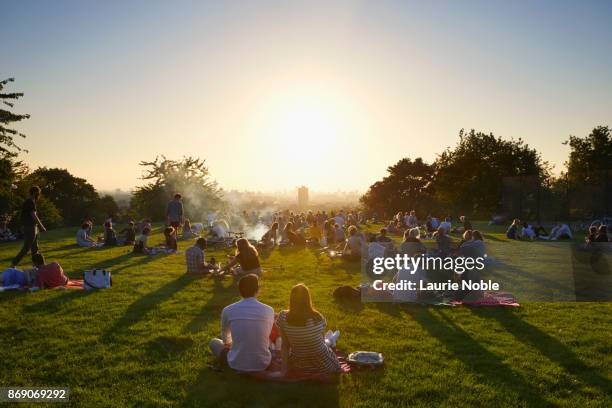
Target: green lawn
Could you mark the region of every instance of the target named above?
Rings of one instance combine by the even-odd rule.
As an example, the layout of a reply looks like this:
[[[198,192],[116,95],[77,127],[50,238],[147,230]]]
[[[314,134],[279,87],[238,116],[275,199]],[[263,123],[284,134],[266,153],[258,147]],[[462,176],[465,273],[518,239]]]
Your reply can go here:
[[[520,309],[479,309],[387,304],[366,304],[351,307],[336,303],[330,294],[337,285],[360,283],[360,267],[317,256],[308,249],[281,248],[263,255],[264,274],[260,299],[277,310],[287,307],[290,288],[300,281],[310,286],[316,307],[326,316],[329,328],[341,330],[338,346],[345,351],[374,350],[385,354],[385,369],[344,375],[334,384],[276,384],[259,382],[228,372],[219,373],[209,369],[208,339],[218,335],[221,308],[239,298],[232,279],[222,281],[184,276],[184,255],[132,256],[127,248],[95,249],[75,247],[73,230],[56,230],[44,234],[41,247],[48,260],[60,262],[71,277],[79,278],[83,269],[105,267],[113,272],[113,289],[92,292],[52,290],[30,293],[14,292],[0,293],[0,386],[67,386],[72,389],[71,404],[77,406],[339,406],[544,406],[611,406],[612,386],[612,303],[523,302]],[[569,267],[574,257],[558,243],[507,242],[499,229],[489,229],[486,237],[494,256],[504,262],[493,273],[504,274],[519,287],[528,287],[534,278],[551,287],[551,297],[565,296],[566,287],[544,272]],[[19,243],[0,245],[0,262],[6,267],[18,249]],[[540,247],[547,253],[541,260],[524,255]],[[153,243],[162,241],[159,228],[151,238]],[[189,245],[181,241],[181,251]]]

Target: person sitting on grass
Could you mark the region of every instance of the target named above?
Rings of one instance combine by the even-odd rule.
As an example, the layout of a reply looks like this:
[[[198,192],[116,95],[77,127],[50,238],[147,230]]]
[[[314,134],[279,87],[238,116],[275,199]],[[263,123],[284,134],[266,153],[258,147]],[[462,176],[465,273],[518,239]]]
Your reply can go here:
[[[148,237],[151,230],[147,227],[145,227],[142,232],[138,239],[134,242],[133,253],[141,254],[145,254],[148,253],[149,249],[147,246]]]
[[[17,238],[11,231],[8,226],[8,221],[6,217],[2,217],[2,219],[0,219],[0,242],[11,242],[17,240]]]
[[[572,233],[568,225],[564,223],[557,222],[554,228],[553,227],[549,236],[539,236],[540,239],[549,240],[572,240],[573,238]]]
[[[123,240],[123,245],[133,245],[135,242],[136,238],[135,223],[131,220],[126,227],[126,228],[121,231],[120,230],[120,234],[125,234],[125,236]]]
[[[279,226],[278,222],[274,222],[271,226],[261,238],[260,241],[261,245],[265,247],[271,247],[275,246],[278,240],[278,230]]]
[[[447,256],[451,253],[452,240],[447,234],[447,230],[441,224],[437,230],[434,234],[434,238],[436,241],[438,249],[438,254],[441,256]]]
[[[467,230],[463,232],[462,238],[458,246],[457,245],[458,250],[463,244],[472,240],[473,231],[471,230]]]
[[[346,238],[344,231],[342,226],[337,223],[334,226],[335,238],[335,242],[340,243],[344,242]]]
[[[37,271],[36,277],[34,283],[35,286],[41,289],[53,288],[66,285],[68,283],[68,279],[59,263],[54,262],[46,264],[44,256],[39,253],[32,256],[33,263]]]
[[[527,223],[523,222],[523,226],[521,232],[521,238],[527,240],[532,240],[536,238],[536,234],[534,229],[532,225]]]
[[[460,246],[458,251],[460,256],[464,257],[479,258],[479,257],[484,258],[486,252],[485,245],[482,233],[478,230],[470,231],[470,239],[463,242]]]
[[[444,229],[445,234],[448,235],[451,231],[452,229],[451,218],[452,217],[448,216],[439,224],[438,228],[438,232],[440,228]]]
[[[106,221],[104,225],[105,229],[104,238],[104,245],[105,247],[116,246],[118,243],[115,231],[113,228],[112,223],[111,221]]]
[[[427,234],[430,235],[434,233],[437,230],[439,222],[433,217],[432,216],[428,216],[426,220],[425,227]]]
[[[176,230],[171,226],[169,226],[164,229],[165,243],[165,248],[175,251],[178,251]]]
[[[293,231],[293,224],[292,222],[288,222],[285,227],[285,235],[287,239],[292,245],[297,246],[303,246],[307,243],[305,239],[302,235],[298,234]]]
[[[242,300],[225,307],[221,314],[221,337],[212,339],[208,345],[220,366],[230,368],[239,372],[251,373],[264,371],[271,364],[272,356],[269,347],[270,342],[269,338],[274,322],[274,312],[273,308],[258,301],[259,287],[258,277],[253,274],[248,274],[240,279],[238,286]]]
[[[425,245],[421,242],[420,237],[420,231],[418,227],[416,228],[407,229],[404,233],[404,238],[401,244],[400,248],[400,252],[406,254],[411,257],[414,257],[427,252]]]
[[[418,219],[417,219],[415,210],[411,210],[409,215],[405,215],[404,220],[405,227],[412,228],[418,227]]]
[[[205,261],[205,249],[207,245],[207,242],[205,238],[198,238],[195,242],[193,246],[189,247],[185,252],[186,263],[187,269],[187,274],[205,274],[210,272],[215,269],[217,265],[213,262],[207,264]]]
[[[516,240],[520,239],[519,232],[519,228],[521,223],[520,220],[515,218],[512,223],[508,228],[506,232],[506,237],[509,239]]]
[[[84,221],[77,233],[76,237],[77,245],[81,247],[93,247],[97,245],[96,241],[95,241],[90,237],[91,225],[88,221]]]
[[[196,238],[200,237],[199,236],[192,228],[191,224],[189,219],[185,219],[184,224],[183,222],[182,239],[184,240],[188,240]]]
[[[607,225],[603,224],[599,226],[594,242],[609,242],[609,239],[607,233]]]
[[[325,235],[324,237],[326,242],[326,246],[331,247],[333,247],[336,243],[336,235],[334,227],[331,220],[326,220],[324,223],[324,231]]]
[[[308,230],[309,238],[309,242],[313,244],[319,245],[323,236],[323,232],[321,227],[317,221],[318,220],[314,219]]]
[[[459,219],[462,224],[462,226],[454,228],[451,232],[458,233],[462,233],[468,230],[472,230],[472,225],[471,223],[466,216],[462,215]]]
[[[379,233],[379,234],[376,239],[378,241],[377,242],[385,244],[394,242],[393,241],[393,240],[387,236],[387,230],[386,228],[382,228]]]
[[[349,236],[344,247],[342,256],[350,260],[359,260],[361,256],[362,246],[364,245],[364,241],[361,234],[358,231],[357,227],[351,225],[348,229]]]
[[[222,270],[223,272],[231,270],[235,265],[239,265],[234,271],[233,273],[238,276],[252,274],[259,276],[261,275],[261,270],[260,266],[259,255],[255,247],[250,244],[248,240],[244,238],[241,238],[236,241],[236,251],[235,255],[227,265]]]
[[[303,284],[298,284],[292,288],[289,303],[289,309],[280,312],[276,321],[282,337],[282,365],[281,374],[285,375],[292,369],[310,373],[331,373],[338,372],[340,368],[340,363],[334,351],[325,343],[324,330],[326,326],[326,320],[313,306],[309,289]]]

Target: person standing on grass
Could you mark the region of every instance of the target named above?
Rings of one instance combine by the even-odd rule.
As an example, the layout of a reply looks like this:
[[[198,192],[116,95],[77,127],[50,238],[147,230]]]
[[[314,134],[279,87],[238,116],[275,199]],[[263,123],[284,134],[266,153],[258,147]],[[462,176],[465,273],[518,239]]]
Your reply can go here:
[[[24,232],[24,240],[23,247],[13,260],[11,264],[13,268],[17,265],[28,252],[31,252],[32,257],[39,252],[38,239],[38,235],[39,231],[47,231],[38,216],[37,212],[36,203],[41,194],[41,189],[37,186],[32,186],[29,191],[30,195],[24,202],[22,205],[21,216]]]
[[[259,288],[258,277],[252,273],[241,278],[238,284],[241,300],[224,308],[221,314],[221,338],[215,338],[210,341],[209,346],[213,354],[222,367],[228,367],[239,372],[258,372],[263,371],[270,365],[272,357],[269,347],[269,338],[274,322],[274,308],[258,301]]]
[[[167,224],[175,229],[175,234],[178,234],[178,230],[181,228],[183,221],[184,211],[181,194],[176,193],[173,200],[168,203],[166,212],[167,220]]]

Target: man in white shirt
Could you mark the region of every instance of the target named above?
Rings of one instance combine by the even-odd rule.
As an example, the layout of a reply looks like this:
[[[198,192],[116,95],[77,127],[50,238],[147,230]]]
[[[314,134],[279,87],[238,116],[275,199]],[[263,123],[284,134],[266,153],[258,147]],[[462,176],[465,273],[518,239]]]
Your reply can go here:
[[[273,308],[260,302],[256,298],[259,292],[258,277],[252,273],[241,278],[238,285],[240,294],[243,299],[224,308],[221,315],[221,339],[212,339],[209,345],[211,350],[222,366],[226,365],[237,371],[244,372],[256,372],[265,370],[269,366],[272,357],[269,348],[269,336],[271,332],[274,320],[274,312]]]

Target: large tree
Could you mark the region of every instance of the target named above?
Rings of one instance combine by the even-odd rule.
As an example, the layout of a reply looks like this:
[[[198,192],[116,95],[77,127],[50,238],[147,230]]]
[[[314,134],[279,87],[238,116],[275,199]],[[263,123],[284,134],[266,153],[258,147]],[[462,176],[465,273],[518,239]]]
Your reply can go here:
[[[4,92],[4,88],[9,82],[13,82],[15,78],[10,78],[0,82],[0,99],[5,107],[0,107],[0,157],[4,157],[8,156],[12,157],[22,150],[15,141],[15,136],[24,138],[25,135],[16,130],[12,126],[13,123],[29,118],[30,114],[18,114],[6,109],[8,108],[12,109],[14,106],[14,101],[23,96],[23,93],[17,92],[10,93]]]
[[[82,178],[76,177],[65,169],[41,167],[37,169],[23,179],[24,188],[33,185],[39,185],[42,190],[43,196],[49,200],[59,211],[66,224],[71,225],[79,224],[86,217],[91,217],[95,220],[102,220],[102,218],[117,211],[117,207],[112,197],[108,196],[101,199],[95,187]]]
[[[366,211],[375,212],[380,216],[389,215],[398,211],[417,210],[420,214],[424,215],[432,210],[432,183],[434,172],[433,166],[424,162],[421,158],[417,158],[413,161],[408,158],[403,158],[395,164],[387,168],[388,175],[381,180],[373,184],[360,200]]]
[[[165,219],[166,204],[176,192],[183,195],[185,208],[188,217],[197,218],[203,218],[207,211],[218,210],[223,207],[222,192],[215,181],[211,180],[205,161],[198,158],[186,157],[180,160],[174,160],[161,156],[152,161],[143,161],[139,164],[145,169],[141,178],[148,182],[143,186],[139,187],[134,191],[131,201],[131,208],[134,215],[141,217],[148,217],[158,221]]]
[[[539,153],[521,140],[505,140],[491,133],[487,134],[473,130],[467,132],[462,129],[459,133],[459,141],[454,148],[448,148],[439,155],[435,163],[436,170],[434,186],[436,199],[447,211],[456,213],[461,212],[473,215],[488,216],[492,213],[501,209],[503,186],[504,178],[533,176],[540,183],[544,183],[550,178],[550,171],[548,163],[543,161]]]

